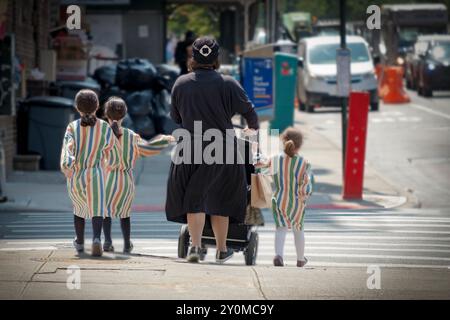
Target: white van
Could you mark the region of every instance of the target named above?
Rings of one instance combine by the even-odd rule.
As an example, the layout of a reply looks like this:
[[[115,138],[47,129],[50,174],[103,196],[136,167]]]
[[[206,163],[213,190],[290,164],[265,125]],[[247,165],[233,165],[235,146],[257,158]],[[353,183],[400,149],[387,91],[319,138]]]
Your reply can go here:
[[[300,110],[304,111],[313,112],[315,107],[324,106],[340,106],[340,98],[336,96],[337,88],[337,78],[336,51],[340,46],[340,36],[320,36],[316,37],[306,38],[300,41],[298,49],[299,59],[299,73],[297,89],[297,94]],[[346,36],[347,46],[351,51],[351,87],[353,91],[365,91],[370,93],[370,109],[374,111],[378,110],[379,106],[379,101],[377,91],[377,80],[374,71],[374,64],[368,48],[367,42],[361,36]]]

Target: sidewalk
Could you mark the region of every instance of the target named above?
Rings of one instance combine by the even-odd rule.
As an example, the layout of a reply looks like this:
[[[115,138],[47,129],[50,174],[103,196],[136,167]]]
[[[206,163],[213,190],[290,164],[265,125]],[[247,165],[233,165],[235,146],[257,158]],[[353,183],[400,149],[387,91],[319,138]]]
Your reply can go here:
[[[360,201],[343,201],[341,196],[342,180],[342,157],[340,149],[326,138],[302,121],[301,114],[296,112],[296,125],[301,128],[305,135],[304,147],[302,152],[312,165],[316,182],[316,188],[309,202],[309,209],[358,210],[369,209],[392,208],[403,205],[414,206],[413,200],[407,203],[407,198],[386,181],[371,168],[366,165],[364,187],[364,199]],[[40,171],[38,172],[14,172],[9,178],[6,188],[6,193],[10,201],[4,204],[0,204],[0,211],[72,211],[72,207],[66,191],[65,179],[61,173],[54,171]],[[139,160],[136,170],[136,179],[137,187],[133,210],[137,212],[160,212],[164,210],[167,177],[170,164],[170,150],[166,150],[160,156]]]
[[[193,299],[197,300],[212,299],[216,300],[293,299],[449,299],[450,282],[441,280],[448,276],[448,269],[408,269],[382,268],[380,276],[381,289],[367,289],[367,280],[370,276],[365,268],[309,268],[301,269],[294,267],[279,268],[258,266],[254,267],[207,264],[189,264],[180,260],[135,255],[131,256],[106,254],[101,258],[93,258],[87,255],[80,257],[74,255],[73,248],[54,251],[0,252],[0,299],[157,299],[180,300]],[[75,267],[79,268],[81,288],[77,290],[68,290],[67,283],[69,272]]]

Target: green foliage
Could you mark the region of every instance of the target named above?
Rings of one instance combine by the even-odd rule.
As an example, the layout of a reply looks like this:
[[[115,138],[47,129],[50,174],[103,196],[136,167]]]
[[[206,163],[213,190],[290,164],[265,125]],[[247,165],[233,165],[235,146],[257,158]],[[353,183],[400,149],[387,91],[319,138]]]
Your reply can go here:
[[[182,39],[184,34],[187,30],[191,30],[195,32],[197,36],[207,36],[205,35],[213,36],[217,38],[219,37],[219,15],[217,10],[214,6],[188,4],[184,5],[173,5],[169,7],[168,28],[169,34],[173,33]]]

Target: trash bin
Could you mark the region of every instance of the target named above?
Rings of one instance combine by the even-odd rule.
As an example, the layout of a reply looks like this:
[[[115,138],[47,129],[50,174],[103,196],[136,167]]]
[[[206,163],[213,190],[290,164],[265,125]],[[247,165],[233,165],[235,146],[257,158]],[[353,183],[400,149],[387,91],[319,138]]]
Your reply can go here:
[[[73,100],[61,97],[52,97],[44,96],[42,97],[33,97],[27,100],[23,103],[28,109],[28,137],[27,142],[28,148],[28,153],[36,153],[42,156],[41,164],[41,168],[45,170],[59,170],[60,157],[61,149],[65,131],[69,123],[74,120],[75,113],[74,102]]]
[[[298,57],[292,54],[279,52],[274,53],[274,65],[275,91],[274,114],[274,118],[270,124],[270,128],[282,131],[288,127],[293,125],[294,115],[295,91],[297,76],[297,71]]]

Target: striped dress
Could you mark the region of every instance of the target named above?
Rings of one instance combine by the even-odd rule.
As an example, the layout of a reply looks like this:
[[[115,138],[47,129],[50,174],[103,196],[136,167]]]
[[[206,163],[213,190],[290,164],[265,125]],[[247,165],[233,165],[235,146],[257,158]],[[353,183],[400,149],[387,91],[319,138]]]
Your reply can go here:
[[[61,169],[67,178],[67,185],[69,196],[72,201],[74,208],[74,214],[82,218],[104,217],[106,204],[105,189],[105,174],[104,167],[106,160],[113,166],[118,164],[109,159],[110,155],[118,152],[118,143],[109,124],[99,119],[94,126],[83,127],[80,120],[76,120],[68,125],[64,138],[60,163]]]
[[[116,218],[129,218],[131,211],[131,206],[135,195],[134,170],[136,162],[139,157],[146,157],[158,154],[160,150],[168,146],[168,142],[164,140],[160,140],[153,142],[148,142],[132,131],[126,128],[122,128],[122,135],[119,140],[120,147],[117,154],[113,154],[110,159],[112,165],[118,159],[120,164],[114,169],[108,167],[106,183],[107,205],[106,216]]]
[[[284,227],[293,228],[296,230],[303,230],[303,222],[306,205],[306,200],[312,193],[314,177],[313,177],[309,163],[302,157],[297,155],[292,158],[283,153],[273,157],[271,161],[271,168],[274,179],[275,186],[272,201],[272,209],[275,222],[277,227]]]

